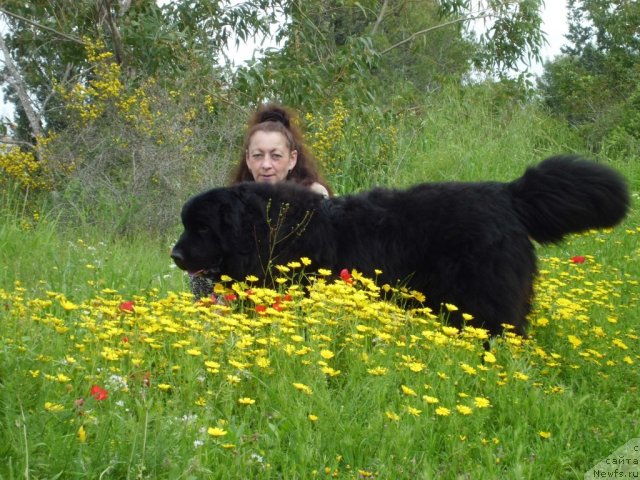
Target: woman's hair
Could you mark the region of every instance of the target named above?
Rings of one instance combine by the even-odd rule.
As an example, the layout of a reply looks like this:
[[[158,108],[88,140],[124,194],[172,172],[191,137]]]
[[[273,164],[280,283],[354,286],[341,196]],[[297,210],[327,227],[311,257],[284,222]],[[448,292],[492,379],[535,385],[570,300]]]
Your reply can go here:
[[[302,133],[294,121],[292,112],[282,105],[272,103],[261,105],[250,119],[244,140],[242,154],[239,163],[232,173],[231,183],[235,184],[245,181],[255,181],[246,163],[246,155],[252,135],[258,131],[271,132],[278,132],[284,135],[287,140],[290,151],[297,150],[297,160],[293,169],[288,173],[287,180],[300,184],[307,187],[317,182],[323,185],[331,193],[330,189],[318,169],[316,160],[308,150],[304,142]]]

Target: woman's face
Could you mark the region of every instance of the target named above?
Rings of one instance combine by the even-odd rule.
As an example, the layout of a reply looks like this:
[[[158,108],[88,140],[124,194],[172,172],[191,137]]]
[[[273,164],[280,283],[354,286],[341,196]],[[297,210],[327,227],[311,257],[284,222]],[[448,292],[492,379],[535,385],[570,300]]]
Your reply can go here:
[[[246,154],[246,163],[255,181],[260,182],[273,183],[285,180],[290,170],[294,168],[297,160],[297,150],[290,150],[286,136],[279,132],[273,132],[257,131],[251,136]]]

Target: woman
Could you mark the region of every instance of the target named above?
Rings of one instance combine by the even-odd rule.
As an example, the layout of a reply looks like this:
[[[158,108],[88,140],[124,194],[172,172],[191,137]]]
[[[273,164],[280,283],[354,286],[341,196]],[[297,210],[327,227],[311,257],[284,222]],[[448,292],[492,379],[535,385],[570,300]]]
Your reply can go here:
[[[318,170],[316,161],[306,148],[302,134],[293,121],[293,115],[287,108],[276,104],[268,104],[260,107],[251,118],[245,136],[243,151],[239,163],[232,173],[231,185],[247,181],[274,183],[282,181],[291,181],[304,186],[326,197],[330,196],[331,191]],[[190,288],[196,299],[213,295],[213,280],[201,276],[190,276]]]
[[[252,117],[245,135],[244,146],[241,158],[232,176],[232,184],[248,181],[275,183],[281,181],[291,181],[307,187],[325,196],[330,196],[330,190],[318,170],[316,161],[305,146],[302,134],[293,121],[292,113],[283,106],[275,104],[268,104],[260,107]]]

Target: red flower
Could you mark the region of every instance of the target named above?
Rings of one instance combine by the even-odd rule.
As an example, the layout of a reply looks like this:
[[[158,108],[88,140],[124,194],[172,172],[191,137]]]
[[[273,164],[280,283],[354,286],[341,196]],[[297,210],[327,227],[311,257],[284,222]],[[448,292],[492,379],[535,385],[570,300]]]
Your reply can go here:
[[[223,299],[229,302],[234,301],[238,298],[237,297],[234,293],[231,293],[224,295]]]
[[[263,313],[265,312],[267,307],[264,305],[256,305],[255,310],[258,313]]]
[[[277,311],[281,312],[283,309],[281,303],[277,302],[273,304],[272,307],[274,309]]]
[[[353,284],[353,279],[351,275],[347,269],[342,269],[340,273],[340,276],[343,281],[349,284]]]
[[[90,394],[95,400],[102,401],[107,399],[108,397],[108,392],[102,388],[97,385],[93,385],[90,390]]]
[[[129,341],[128,337],[124,336],[125,337],[122,337],[121,341],[124,343],[129,343]]]
[[[134,310],[134,302],[132,301],[124,301],[119,304],[119,305],[118,309],[124,312],[133,312]]]
[[[575,264],[581,264],[585,262],[586,258],[585,256],[575,256],[571,258],[571,262],[572,262]]]

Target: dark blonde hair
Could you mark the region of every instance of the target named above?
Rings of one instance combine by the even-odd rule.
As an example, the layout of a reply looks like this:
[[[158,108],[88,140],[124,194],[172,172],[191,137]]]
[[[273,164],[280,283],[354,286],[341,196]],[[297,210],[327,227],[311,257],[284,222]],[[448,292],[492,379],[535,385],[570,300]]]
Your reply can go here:
[[[290,151],[297,150],[297,160],[295,166],[287,175],[287,180],[308,187],[316,182],[322,184],[331,194],[331,190],[319,171],[316,160],[305,146],[302,133],[294,121],[293,113],[282,105],[271,103],[260,106],[250,119],[244,140],[242,153],[240,161],[232,173],[231,183],[234,184],[246,181],[255,181],[246,163],[246,154],[252,137],[257,131],[272,132],[278,132],[284,135],[287,140]]]

